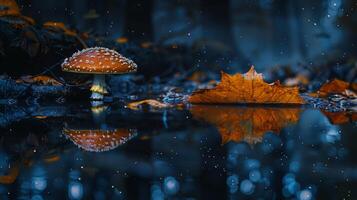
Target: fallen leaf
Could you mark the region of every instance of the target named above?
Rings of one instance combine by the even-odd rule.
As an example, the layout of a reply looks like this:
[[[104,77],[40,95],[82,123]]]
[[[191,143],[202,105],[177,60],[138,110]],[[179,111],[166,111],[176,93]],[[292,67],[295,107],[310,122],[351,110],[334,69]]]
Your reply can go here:
[[[71,36],[75,36],[78,34],[75,31],[71,30],[65,26],[65,24],[61,22],[47,21],[49,22],[45,22],[43,25],[44,28],[52,31],[59,32],[63,32],[63,33]]]
[[[313,96],[322,97],[326,97],[333,94],[340,94],[349,97],[357,97],[356,92],[355,83],[350,83],[337,79],[335,79],[322,85],[320,89],[315,93],[311,93],[310,95]]]
[[[11,23],[14,28],[21,29],[28,25],[33,25],[36,23],[35,22],[32,18],[25,16],[22,15],[20,11],[19,7],[15,0],[0,0],[0,20],[3,21],[10,23]]]
[[[262,74],[257,73],[252,66],[248,72],[244,74],[239,74],[231,75],[221,72],[222,76],[221,82],[213,89],[205,89],[199,90],[193,93],[188,99],[190,103],[199,104],[205,103],[208,104],[238,104],[242,103],[251,104],[305,104],[304,100],[300,96],[298,87],[287,87],[283,86],[277,81],[271,84],[264,82]]]
[[[134,110],[139,110],[140,107],[144,105],[148,105],[153,108],[157,109],[168,108],[173,106],[170,104],[163,103],[159,101],[152,99],[146,99],[148,100],[144,100],[133,102],[132,102],[128,104],[127,105],[128,108]]]
[[[18,83],[27,83],[43,85],[47,85],[58,86],[63,84],[54,79],[50,77],[43,75],[39,75],[41,76],[24,76],[17,80],[15,81]]]
[[[1,7],[0,12],[0,16],[15,15],[21,15],[19,7],[15,0],[0,0],[0,5]]]
[[[96,152],[108,151],[114,149],[120,145],[125,143],[136,135],[135,131],[131,129],[127,129],[121,128],[123,129],[105,130],[84,130],[64,129],[63,133],[77,146],[87,151]]]
[[[193,105],[190,111],[195,119],[207,122],[217,127],[222,139],[222,144],[232,141],[237,142],[244,141],[250,144],[259,142],[267,131],[272,131],[278,134],[282,128],[298,121],[300,115],[301,109],[297,108],[273,108],[251,107],[218,106],[208,105]]]

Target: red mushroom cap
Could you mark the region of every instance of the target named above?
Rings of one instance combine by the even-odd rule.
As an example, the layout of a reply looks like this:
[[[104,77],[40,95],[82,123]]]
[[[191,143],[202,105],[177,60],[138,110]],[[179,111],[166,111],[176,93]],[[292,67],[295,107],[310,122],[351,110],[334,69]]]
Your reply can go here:
[[[130,129],[125,129],[103,130],[81,130],[65,129],[64,134],[75,144],[81,148],[87,151],[93,152],[97,152],[108,151],[114,149],[120,145],[125,143],[133,137],[135,136],[135,132]]]
[[[125,73],[134,72],[137,70],[137,65],[131,60],[123,56],[114,50],[111,50],[107,48],[101,47],[95,47],[91,48],[87,48],[77,52],[73,54],[70,58],[66,58],[62,64],[62,70],[64,71],[78,73],[106,74],[121,74]]]

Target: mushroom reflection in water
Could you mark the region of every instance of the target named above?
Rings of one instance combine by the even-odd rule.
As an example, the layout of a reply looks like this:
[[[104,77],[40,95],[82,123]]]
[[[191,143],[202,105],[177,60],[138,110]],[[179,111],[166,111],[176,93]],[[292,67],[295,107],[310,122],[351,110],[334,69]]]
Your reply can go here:
[[[108,151],[112,150],[121,145],[125,143],[136,135],[136,131],[132,129],[124,129],[102,130],[84,130],[64,129],[63,133],[64,133],[66,137],[70,139],[74,144],[83,149],[87,151],[94,152],[99,152]]]
[[[92,86],[90,90],[92,91],[91,99],[94,101],[103,101],[104,95],[108,94],[108,92],[105,80],[105,75],[110,74],[123,74],[131,72],[135,72],[137,69],[137,65],[131,60],[123,56],[114,50],[102,47],[93,47],[84,49],[73,54],[70,58],[66,58],[62,64],[62,70],[68,72],[77,73],[94,74],[94,78]]]

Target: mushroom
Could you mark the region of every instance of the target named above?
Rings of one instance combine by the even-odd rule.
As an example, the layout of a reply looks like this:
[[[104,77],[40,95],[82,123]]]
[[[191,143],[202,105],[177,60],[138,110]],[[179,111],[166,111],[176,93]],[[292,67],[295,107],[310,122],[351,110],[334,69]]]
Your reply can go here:
[[[129,140],[136,136],[136,130],[130,129],[120,128],[122,129],[104,130],[82,130],[68,129],[64,129],[63,134],[68,138],[77,146],[87,151],[94,152],[98,152],[109,151],[114,149],[120,145],[124,144]]]
[[[137,71],[137,65],[131,60],[123,56],[114,50],[102,47],[93,47],[84,49],[73,54],[70,58],[66,58],[62,64],[62,70],[68,72],[79,73],[94,74],[94,78],[92,86],[90,90],[92,91],[91,99],[95,101],[103,101],[104,95],[108,93],[107,88],[105,81],[105,74],[121,74],[133,72]]]

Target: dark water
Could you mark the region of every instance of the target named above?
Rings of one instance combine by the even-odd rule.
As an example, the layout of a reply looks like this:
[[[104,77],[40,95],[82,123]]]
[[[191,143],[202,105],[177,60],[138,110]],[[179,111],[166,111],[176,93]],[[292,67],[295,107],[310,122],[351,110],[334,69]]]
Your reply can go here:
[[[11,106],[1,107],[0,164],[0,199],[156,199],[298,199],[302,200],[319,199],[356,199],[357,163],[356,124],[347,113],[325,114],[318,110],[298,108],[238,107],[228,106],[196,106],[186,109],[155,110],[148,108],[138,111],[130,110],[121,104],[99,109],[91,109],[88,105],[26,107]]]

